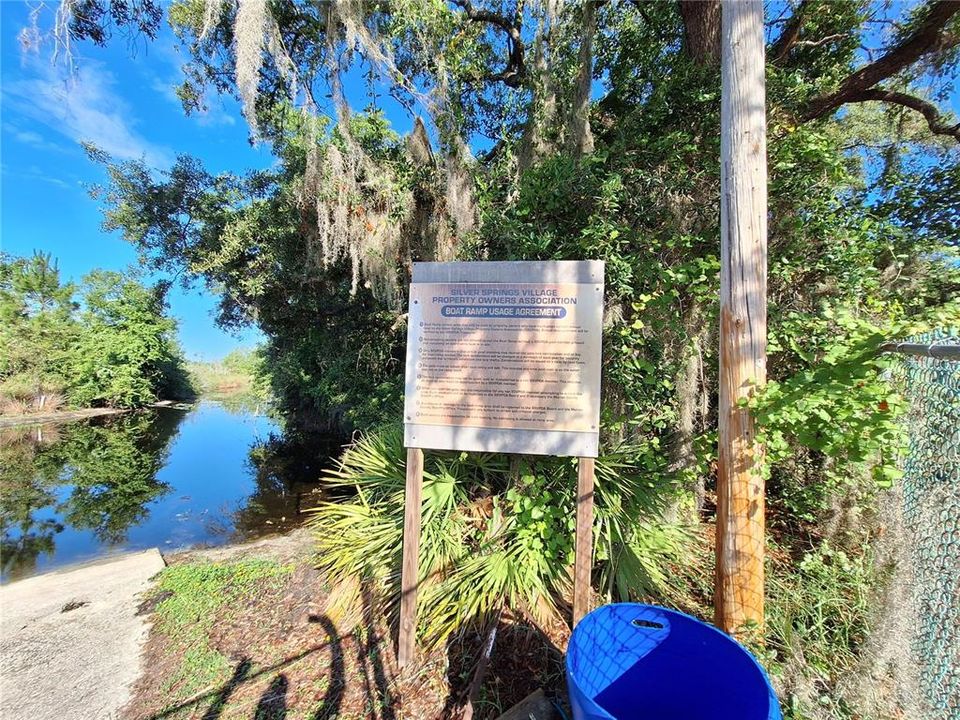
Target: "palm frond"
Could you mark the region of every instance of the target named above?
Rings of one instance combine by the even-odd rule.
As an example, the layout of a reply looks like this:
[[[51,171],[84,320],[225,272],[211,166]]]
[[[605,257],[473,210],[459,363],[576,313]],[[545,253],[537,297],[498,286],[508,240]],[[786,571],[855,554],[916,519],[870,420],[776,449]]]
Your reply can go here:
[[[505,607],[523,611],[540,622],[556,616],[570,596],[576,477],[574,461],[560,458],[523,458],[513,466],[504,455],[431,452],[425,460],[422,500],[418,618],[420,640],[429,645],[440,644],[465,625],[478,622]],[[342,613],[359,600],[363,583],[375,583],[385,599],[385,611],[395,613],[398,606],[403,525],[406,451],[401,428],[394,426],[364,436],[345,451],[337,467],[324,475],[323,482],[343,497],[317,507],[310,522],[317,538],[317,562],[335,588],[330,602]],[[608,596],[618,599],[644,597],[683,598],[687,583],[675,570],[689,564],[692,534],[680,526],[664,524],[660,516],[673,491],[660,449],[653,444],[621,446],[597,459],[596,576]]]

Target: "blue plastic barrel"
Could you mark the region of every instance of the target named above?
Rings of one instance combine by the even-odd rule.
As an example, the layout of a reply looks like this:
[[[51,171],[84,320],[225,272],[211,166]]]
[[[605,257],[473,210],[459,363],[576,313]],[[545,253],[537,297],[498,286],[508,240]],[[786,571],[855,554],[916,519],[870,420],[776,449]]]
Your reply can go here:
[[[601,606],[579,621],[572,635],[566,657],[566,672],[574,720],[782,720],[779,703],[763,669],[744,647],[714,627],[680,612],[643,604],[625,603]]]

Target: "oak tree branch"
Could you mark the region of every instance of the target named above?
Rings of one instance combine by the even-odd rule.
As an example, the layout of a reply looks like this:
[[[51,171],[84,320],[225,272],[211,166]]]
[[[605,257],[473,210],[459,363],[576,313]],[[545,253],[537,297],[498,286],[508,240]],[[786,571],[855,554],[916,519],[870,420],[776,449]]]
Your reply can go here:
[[[774,64],[781,62],[785,59],[791,48],[795,45],[799,38],[800,31],[804,18],[804,14],[810,0],[803,0],[791,17],[787,20],[786,25],[778,38],[773,44],[768,52],[769,61]]]
[[[923,115],[930,129],[934,134],[950,136],[960,141],[960,123],[953,125],[948,125],[935,105],[918,97],[901,92],[879,88],[871,88],[863,91],[847,100],[847,102],[859,102],[878,101],[892,103],[909,108]]]
[[[475,9],[470,0],[453,0],[454,4],[459,7],[470,21],[487,23],[504,32],[507,38],[508,50],[507,64],[500,72],[488,74],[487,79],[493,81],[500,81],[510,87],[518,87],[524,79],[526,72],[524,57],[524,45],[521,35],[522,26],[520,16],[515,23],[502,15],[485,9]]]
[[[944,33],[944,28],[951,18],[960,11],[960,3],[953,0],[938,0],[930,5],[927,15],[914,32],[875,61],[868,64],[845,79],[836,91],[815,97],[801,113],[801,121],[809,121],[823,116],[848,102],[852,102],[865,91],[909,66],[925,55],[951,48],[960,40],[955,36]]]

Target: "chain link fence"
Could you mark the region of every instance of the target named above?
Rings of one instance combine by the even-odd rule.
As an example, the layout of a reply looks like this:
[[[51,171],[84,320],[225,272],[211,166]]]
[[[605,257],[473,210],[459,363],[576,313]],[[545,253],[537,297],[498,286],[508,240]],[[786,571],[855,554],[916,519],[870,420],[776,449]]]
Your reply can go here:
[[[912,572],[911,607],[913,635],[911,646],[924,716],[933,720],[960,720],[960,351],[960,332],[954,329],[936,332],[910,339],[909,343],[891,344],[884,349],[899,354],[903,387],[909,406],[907,417],[909,444],[902,483],[904,539],[908,544]]]

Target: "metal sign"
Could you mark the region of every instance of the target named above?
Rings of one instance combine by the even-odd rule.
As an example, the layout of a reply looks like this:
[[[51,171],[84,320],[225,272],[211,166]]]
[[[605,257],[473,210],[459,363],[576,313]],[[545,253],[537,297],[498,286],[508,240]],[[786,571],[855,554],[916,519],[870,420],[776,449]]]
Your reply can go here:
[[[604,264],[599,261],[561,261],[553,262],[486,262],[414,263],[410,296],[406,366],[405,441],[406,447],[591,457],[597,457],[598,445]]]

